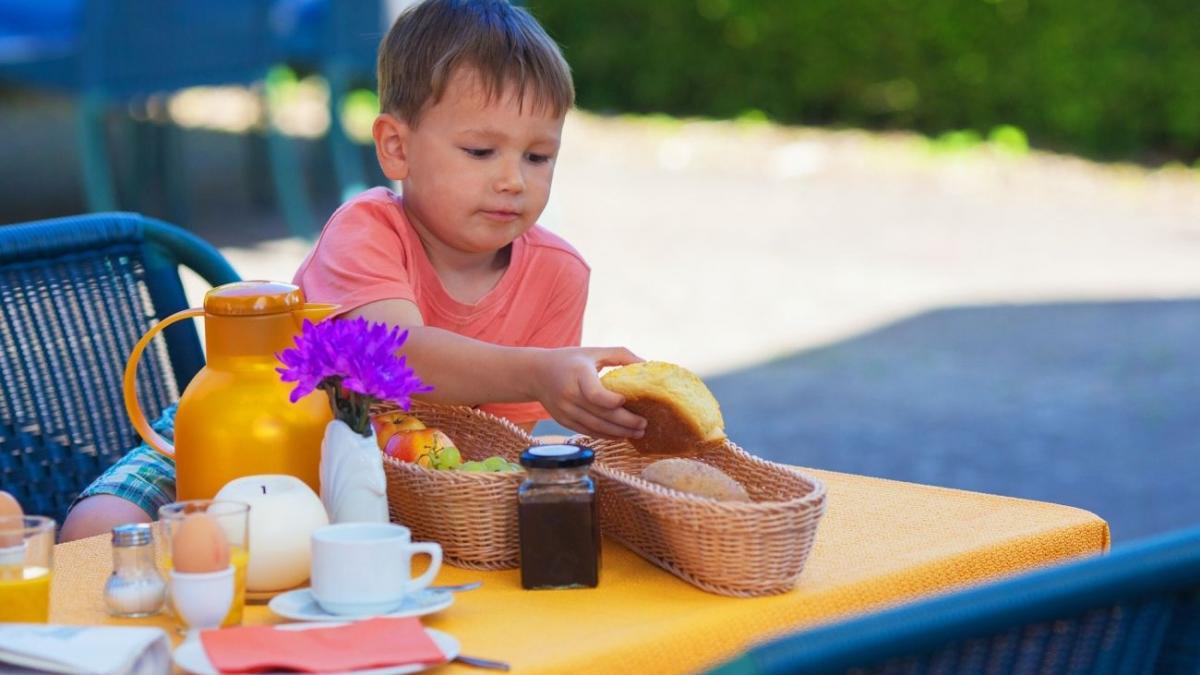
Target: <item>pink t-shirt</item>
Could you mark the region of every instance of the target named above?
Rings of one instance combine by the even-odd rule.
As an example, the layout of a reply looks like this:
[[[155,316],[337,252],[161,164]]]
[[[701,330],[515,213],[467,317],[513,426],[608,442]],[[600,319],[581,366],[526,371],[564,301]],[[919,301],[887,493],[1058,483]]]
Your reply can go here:
[[[580,345],[590,270],[581,256],[564,240],[536,224],[513,242],[509,266],[496,286],[472,306],[455,300],[444,288],[416,233],[403,212],[400,196],[382,187],[364,192],[341,206],[330,218],[313,249],[295,274],[294,283],[301,287],[309,301],[340,304],[344,312],[379,300],[402,299],[416,303],[426,324],[490,343],[509,346],[559,347]],[[485,404],[479,408],[521,424],[550,417],[538,402]]]

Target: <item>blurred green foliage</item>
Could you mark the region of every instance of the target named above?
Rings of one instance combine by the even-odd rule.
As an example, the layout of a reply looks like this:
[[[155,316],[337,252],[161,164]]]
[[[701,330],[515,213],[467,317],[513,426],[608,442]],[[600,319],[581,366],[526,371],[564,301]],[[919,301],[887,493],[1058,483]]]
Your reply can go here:
[[[752,119],[763,116],[783,122],[917,130],[939,138],[948,131],[967,135],[948,142],[970,141],[969,133],[1016,152],[1032,145],[1104,158],[1127,158],[1155,162],[1173,158],[1190,162],[1200,157],[1200,3],[1195,0],[921,0],[529,0],[530,9],[562,45],[575,74],[582,108]]]

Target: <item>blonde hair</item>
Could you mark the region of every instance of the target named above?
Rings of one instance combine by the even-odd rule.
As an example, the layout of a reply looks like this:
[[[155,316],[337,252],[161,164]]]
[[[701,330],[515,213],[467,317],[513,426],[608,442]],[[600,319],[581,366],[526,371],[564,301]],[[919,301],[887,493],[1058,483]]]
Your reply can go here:
[[[463,66],[475,69],[490,100],[498,100],[510,86],[523,110],[527,91],[532,95],[531,112],[549,111],[558,116],[564,115],[574,104],[574,89],[569,67],[556,44],[529,13],[502,0],[426,0],[402,12],[380,45],[378,56],[378,80],[381,111],[396,115],[415,127],[425,106],[440,101],[452,76]]]

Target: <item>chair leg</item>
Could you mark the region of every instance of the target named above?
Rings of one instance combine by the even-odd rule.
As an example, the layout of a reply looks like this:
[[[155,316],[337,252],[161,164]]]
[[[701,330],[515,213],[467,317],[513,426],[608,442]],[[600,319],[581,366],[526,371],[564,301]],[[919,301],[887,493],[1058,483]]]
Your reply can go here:
[[[271,204],[271,185],[268,179],[270,172],[266,134],[263,130],[251,129],[245,135],[243,142],[243,171],[245,183],[248,187],[248,192],[251,202],[255,207],[265,209]]]
[[[350,79],[343,68],[334,66],[328,69],[325,74],[329,88],[329,108],[330,120],[328,136],[336,176],[342,202],[347,201],[367,188],[366,178],[363,168],[363,160],[361,149],[347,136],[342,120],[342,110],[350,88]]]
[[[156,141],[151,123],[147,120],[125,117],[123,123],[128,129],[133,152],[133,159],[130,170],[124,173],[128,178],[125,183],[122,202],[131,210],[148,214],[152,201],[148,198],[155,185],[156,162]]]
[[[108,106],[104,98],[94,94],[84,94],[79,102],[78,117],[78,133],[80,145],[83,179],[87,207],[91,212],[112,211],[117,210],[117,200],[112,170],[110,146],[107,137],[107,118]]]
[[[270,104],[273,97],[270,91],[264,91],[262,96],[267,150],[270,167],[271,177],[278,206],[291,233],[295,236],[311,238],[316,234],[312,208],[305,185],[305,177],[297,155],[294,141],[287,138],[273,123]]]
[[[156,131],[160,144],[160,162],[159,169],[162,182],[165,201],[165,209],[171,222],[185,227],[190,218],[190,205],[188,200],[187,181],[184,152],[184,131],[169,120],[156,123]]]

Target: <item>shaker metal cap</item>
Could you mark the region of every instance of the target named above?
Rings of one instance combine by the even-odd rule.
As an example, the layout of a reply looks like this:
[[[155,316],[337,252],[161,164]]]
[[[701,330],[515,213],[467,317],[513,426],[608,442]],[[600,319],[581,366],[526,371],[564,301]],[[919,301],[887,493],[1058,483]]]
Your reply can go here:
[[[112,546],[119,547],[139,546],[151,543],[152,539],[152,533],[151,526],[147,523],[140,523],[136,524],[126,524],[117,526],[112,529]]]

